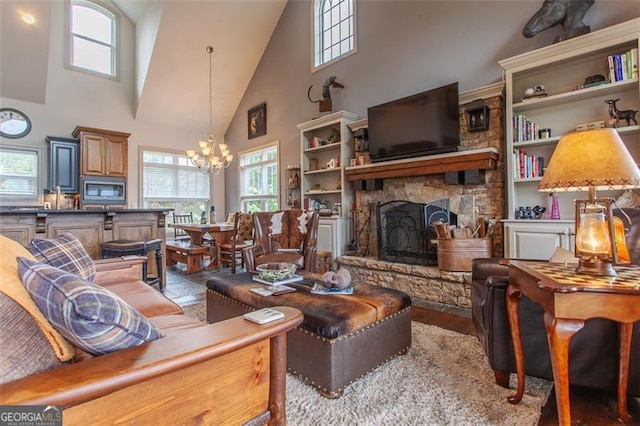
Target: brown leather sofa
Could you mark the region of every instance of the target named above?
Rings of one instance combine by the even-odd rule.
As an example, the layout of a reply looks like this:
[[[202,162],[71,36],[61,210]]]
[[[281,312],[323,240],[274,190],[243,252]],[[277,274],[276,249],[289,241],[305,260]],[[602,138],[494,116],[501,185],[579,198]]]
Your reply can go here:
[[[284,262],[296,264],[299,270],[315,273],[316,268],[317,237],[319,216],[317,211],[311,213],[298,209],[292,209],[273,212],[260,212],[254,213],[254,245],[243,250],[244,257],[247,271],[255,271],[256,266],[271,262]]]
[[[497,384],[508,388],[509,373],[516,371],[510,328],[506,308],[506,291],[508,284],[508,266],[504,259],[474,259],[472,263],[472,318],[480,341],[487,355],[489,363],[495,374]],[[571,384],[615,392],[617,388],[618,372],[618,329],[615,322],[600,318],[596,318],[587,321],[584,327],[571,340],[569,354],[569,376]],[[525,371],[527,375],[544,378],[549,380],[553,379],[543,318],[543,309],[538,305],[524,296],[519,306],[522,341],[525,361]],[[629,376],[628,395],[640,397],[640,323],[635,323],[633,331]],[[625,209],[631,220],[631,225],[627,227],[626,241],[633,264],[640,264],[640,208]]]
[[[107,424],[126,423],[157,424],[242,424],[252,421],[262,424],[285,424],[286,333],[302,322],[302,314],[294,308],[278,307],[286,315],[284,320],[264,325],[257,325],[238,317],[215,324],[207,324],[185,316],[180,307],[140,280],[143,258],[129,259],[107,259],[95,261],[97,270],[95,282],[115,293],[148,318],[166,336],[154,341],[105,355],[93,357],[77,350],[74,359],[53,368],[3,383],[0,387],[0,405],[58,405],[63,407],[63,424]],[[36,333],[29,341],[40,339],[45,344],[28,354],[36,362],[41,359],[55,358],[51,344],[41,336],[46,333],[36,323],[35,318],[5,293],[0,292],[0,312],[4,323],[9,323],[17,314],[23,314],[20,324],[16,324],[15,333],[22,335],[27,328]],[[3,370],[12,368],[11,362],[26,364],[32,361],[23,355],[16,359],[9,344],[14,330],[10,327],[0,327]],[[17,256],[2,260],[3,273],[19,280],[17,269],[7,271]],[[0,236],[4,257],[13,242]]]

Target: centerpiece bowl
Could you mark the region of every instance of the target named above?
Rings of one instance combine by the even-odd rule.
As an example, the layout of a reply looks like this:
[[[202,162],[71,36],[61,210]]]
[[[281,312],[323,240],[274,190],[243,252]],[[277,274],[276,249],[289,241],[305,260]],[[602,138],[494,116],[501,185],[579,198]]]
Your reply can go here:
[[[271,262],[257,266],[256,269],[261,279],[271,282],[275,282],[284,280],[291,277],[295,274],[297,267],[295,264],[284,262]]]

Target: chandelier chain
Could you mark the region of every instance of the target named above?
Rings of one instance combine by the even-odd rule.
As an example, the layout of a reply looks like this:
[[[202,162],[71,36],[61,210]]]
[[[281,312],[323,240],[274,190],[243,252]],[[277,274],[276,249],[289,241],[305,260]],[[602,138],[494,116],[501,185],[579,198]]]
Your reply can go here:
[[[209,130],[206,135],[204,140],[197,142],[201,152],[196,152],[196,150],[187,150],[186,153],[192,164],[204,172],[212,172],[217,175],[223,169],[228,167],[231,163],[233,156],[224,142],[216,143],[213,127],[213,108],[212,85],[212,58],[213,46],[207,46],[206,49],[209,55]],[[215,153],[217,148],[219,154]]]

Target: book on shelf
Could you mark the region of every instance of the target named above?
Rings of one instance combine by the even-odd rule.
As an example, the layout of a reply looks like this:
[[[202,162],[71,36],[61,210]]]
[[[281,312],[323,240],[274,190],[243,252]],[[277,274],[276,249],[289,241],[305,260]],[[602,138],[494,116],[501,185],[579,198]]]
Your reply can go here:
[[[638,48],[633,48],[625,52],[613,54],[607,57],[607,62],[609,73],[609,78],[611,82],[615,82],[638,78]]]
[[[527,179],[539,177],[543,176],[544,162],[544,158],[540,156],[527,155],[525,151],[521,149],[514,149],[513,157],[514,167],[514,179]]]
[[[537,123],[535,123],[522,114],[518,114],[513,117],[513,142],[521,142],[534,140],[538,139],[539,131],[539,127]]]

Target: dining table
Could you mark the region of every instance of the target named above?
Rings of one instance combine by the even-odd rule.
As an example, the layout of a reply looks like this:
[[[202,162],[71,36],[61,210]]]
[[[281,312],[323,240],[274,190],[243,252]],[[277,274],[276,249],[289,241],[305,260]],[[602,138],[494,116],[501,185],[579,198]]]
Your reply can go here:
[[[209,252],[210,260],[208,264],[202,267],[203,270],[219,269],[219,264],[217,245],[230,241],[232,236],[234,227],[233,223],[223,222],[217,222],[215,223],[191,223],[169,224],[170,227],[183,230],[190,236],[190,244],[200,246],[205,244],[205,237],[208,233],[214,239],[215,243],[211,245]]]

